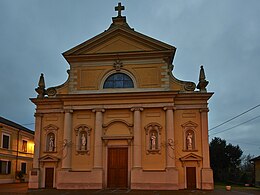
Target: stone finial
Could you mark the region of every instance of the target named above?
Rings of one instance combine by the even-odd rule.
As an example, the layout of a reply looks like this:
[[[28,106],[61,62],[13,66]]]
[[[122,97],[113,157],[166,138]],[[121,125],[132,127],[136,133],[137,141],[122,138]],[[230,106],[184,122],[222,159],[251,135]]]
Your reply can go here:
[[[207,86],[209,82],[205,79],[205,77],[206,79],[204,70],[203,66],[200,67],[199,82],[197,86],[197,90],[198,89],[202,92],[207,92],[206,86]]]
[[[37,98],[44,98],[45,94],[46,95],[45,85],[44,76],[42,72],[39,80],[38,85],[38,87],[34,90],[38,93]]]

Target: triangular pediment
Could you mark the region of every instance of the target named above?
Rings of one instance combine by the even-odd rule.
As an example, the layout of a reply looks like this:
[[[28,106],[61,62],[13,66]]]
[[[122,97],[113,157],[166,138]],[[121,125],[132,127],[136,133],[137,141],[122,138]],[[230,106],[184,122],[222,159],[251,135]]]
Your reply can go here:
[[[58,162],[60,159],[54,156],[50,155],[45,155],[40,158],[39,159],[40,162]]]
[[[182,162],[185,161],[201,161],[202,159],[202,157],[197,155],[193,153],[191,153],[187,155],[180,158],[180,159]]]
[[[189,121],[185,123],[181,125],[181,126],[185,128],[186,127],[187,128],[188,127],[192,127],[196,128],[198,125],[195,123],[191,121]]]
[[[71,56],[86,55],[97,54],[127,52],[135,52],[164,51],[170,51],[174,54],[176,48],[172,46],[152,38],[137,32],[132,29],[128,28],[120,27],[110,29],[96,36],[77,46],[63,53],[64,56]]]

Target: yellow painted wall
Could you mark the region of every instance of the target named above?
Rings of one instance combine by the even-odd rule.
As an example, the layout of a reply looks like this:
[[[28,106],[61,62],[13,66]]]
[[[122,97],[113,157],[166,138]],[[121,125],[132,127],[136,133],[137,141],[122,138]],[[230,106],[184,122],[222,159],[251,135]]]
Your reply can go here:
[[[143,110],[142,115],[142,164],[143,170],[164,170],[166,166],[166,161],[165,154],[166,156],[166,151],[165,144],[166,146],[165,139],[165,135],[166,137],[165,130],[165,125],[164,127],[165,121],[165,111],[161,108],[150,109],[148,108]],[[161,135],[161,153],[156,153],[152,154],[152,153],[147,154],[146,145],[146,139],[145,126],[152,122],[156,122],[162,126]]]

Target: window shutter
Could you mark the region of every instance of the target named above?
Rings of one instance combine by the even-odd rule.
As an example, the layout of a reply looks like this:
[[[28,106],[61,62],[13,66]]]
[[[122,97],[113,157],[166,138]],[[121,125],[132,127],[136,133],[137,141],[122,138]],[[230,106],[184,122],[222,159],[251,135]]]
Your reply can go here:
[[[11,172],[11,161],[8,161],[8,174],[12,173]]]
[[[0,174],[2,174],[2,161],[0,159]]]

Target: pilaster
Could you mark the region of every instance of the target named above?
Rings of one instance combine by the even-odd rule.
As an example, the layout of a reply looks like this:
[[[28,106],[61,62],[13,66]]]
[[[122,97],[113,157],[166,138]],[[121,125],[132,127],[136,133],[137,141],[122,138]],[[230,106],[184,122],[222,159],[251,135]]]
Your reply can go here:
[[[71,169],[71,164],[72,146],[72,116],[73,110],[69,109],[64,110],[65,114],[64,115],[64,129],[63,146],[63,154],[62,165],[62,169]]]
[[[142,140],[141,139],[142,134],[141,129],[141,113],[143,110],[143,108],[139,107],[134,107],[130,109],[134,112],[134,144],[133,148],[134,152],[133,159],[133,167],[136,168],[141,168],[141,158],[142,154],[141,147]]]
[[[40,175],[39,160],[41,147],[40,147],[42,123],[43,114],[37,113],[35,113],[35,127],[34,144],[34,153],[33,164],[33,168],[29,173],[29,179],[28,188],[31,189],[37,189],[39,188],[40,180]]]
[[[210,167],[210,156],[209,152],[208,133],[208,108],[202,108],[204,109],[200,109],[201,119],[201,123],[202,141],[202,146],[203,160],[201,174],[201,188],[203,189],[210,190],[214,189],[213,172],[211,168]]]
[[[166,138],[167,142],[166,153],[167,154],[166,161],[166,168],[174,168],[175,166],[175,162],[174,145],[174,115],[173,117],[174,107],[172,106],[168,106],[163,108],[166,112],[166,122],[165,120],[166,126]]]
[[[96,113],[95,120],[95,128],[94,132],[95,136],[94,146],[95,144],[94,153],[94,168],[98,169],[102,169],[102,155],[103,157],[102,150],[103,152],[102,147],[102,130],[103,118],[103,114],[105,111],[105,109],[100,108],[96,108],[91,111]]]

